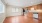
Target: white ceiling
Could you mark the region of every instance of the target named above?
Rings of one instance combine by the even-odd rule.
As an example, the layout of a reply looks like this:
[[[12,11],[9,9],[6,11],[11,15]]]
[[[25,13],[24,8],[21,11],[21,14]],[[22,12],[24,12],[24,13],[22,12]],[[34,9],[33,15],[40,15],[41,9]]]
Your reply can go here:
[[[15,6],[25,7],[33,5],[40,4],[42,1],[42,0],[1,0],[4,1],[5,4]]]

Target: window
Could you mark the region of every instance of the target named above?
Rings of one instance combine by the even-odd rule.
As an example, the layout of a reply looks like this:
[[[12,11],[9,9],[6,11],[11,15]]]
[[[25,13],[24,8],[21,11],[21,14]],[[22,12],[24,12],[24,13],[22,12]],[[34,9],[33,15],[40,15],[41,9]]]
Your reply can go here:
[[[4,13],[4,9],[5,9],[4,5],[1,1],[0,4],[0,13]]]
[[[12,12],[18,12],[18,8],[12,8]]]

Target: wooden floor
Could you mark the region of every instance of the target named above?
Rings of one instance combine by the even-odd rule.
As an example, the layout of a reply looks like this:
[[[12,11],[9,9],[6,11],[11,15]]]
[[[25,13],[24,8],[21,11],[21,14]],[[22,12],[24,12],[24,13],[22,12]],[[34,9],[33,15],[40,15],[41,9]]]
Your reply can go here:
[[[42,21],[38,21],[37,19],[33,19],[32,17],[21,16],[17,16],[15,17],[7,17],[4,21],[3,23],[42,23]]]

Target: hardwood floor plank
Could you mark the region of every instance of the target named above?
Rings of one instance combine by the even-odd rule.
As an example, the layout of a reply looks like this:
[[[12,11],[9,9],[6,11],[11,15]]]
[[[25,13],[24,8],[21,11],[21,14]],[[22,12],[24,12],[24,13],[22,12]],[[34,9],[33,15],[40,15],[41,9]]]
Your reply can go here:
[[[26,18],[23,16],[19,16],[15,17],[7,17],[4,21],[3,23],[38,23],[38,20],[31,18],[30,17]]]

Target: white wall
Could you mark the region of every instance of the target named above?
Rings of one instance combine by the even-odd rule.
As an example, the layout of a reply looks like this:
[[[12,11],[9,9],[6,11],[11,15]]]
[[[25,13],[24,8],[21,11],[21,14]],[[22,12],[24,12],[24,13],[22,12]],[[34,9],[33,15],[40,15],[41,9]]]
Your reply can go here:
[[[23,13],[22,8],[17,7],[7,6],[7,12],[6,10],[7,16],[16,16],[24,14],[22,13],[22,11]],[[15,8],[19,8],[18,9],[17,11],[19,12],[12,12],[15,11],[14,9],[13,11],[11,10]]]
[[[4,23],[3,22],[5,18],[5,14],[4,13],[0,13],[0,23]]]

